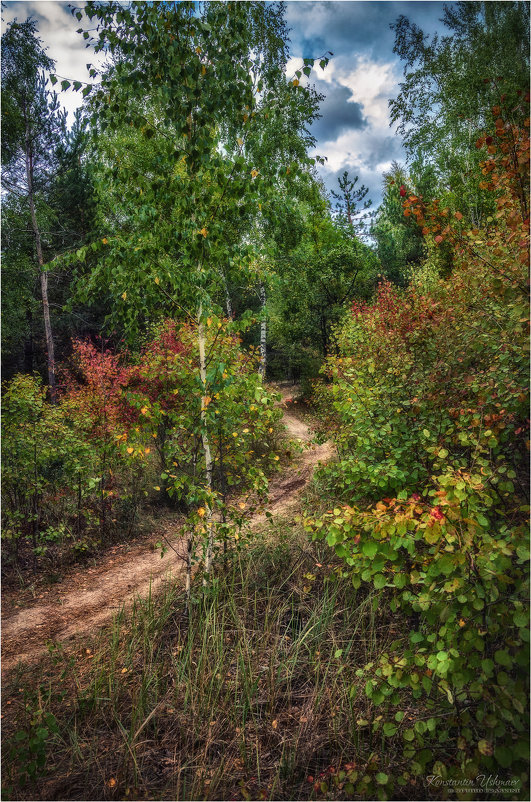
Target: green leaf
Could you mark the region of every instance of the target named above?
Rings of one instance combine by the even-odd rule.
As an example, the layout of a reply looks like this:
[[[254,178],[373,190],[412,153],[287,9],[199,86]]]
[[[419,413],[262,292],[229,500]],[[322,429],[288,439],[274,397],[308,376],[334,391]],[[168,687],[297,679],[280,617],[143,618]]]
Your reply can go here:
[[[376,542],[372,541],[365,541],[362,545],[361,549],[364,554],[368,557],[372,559],[376,554],[378,550],[378,546]]]
[[[70,81],[69,81],[65,79],[61,83],[61,87],[62,91],[66,91],[71,85]]]
[[[494,750],[494,757],[497,762],[504,768],[509,768],[513,761],[513,757],[512,750],[505,746],[497,746]]]
[[[494,655],[495,661],[501,665],[510,668],[513,666],[513,661],[509,653],[505,650],[497,650]]]

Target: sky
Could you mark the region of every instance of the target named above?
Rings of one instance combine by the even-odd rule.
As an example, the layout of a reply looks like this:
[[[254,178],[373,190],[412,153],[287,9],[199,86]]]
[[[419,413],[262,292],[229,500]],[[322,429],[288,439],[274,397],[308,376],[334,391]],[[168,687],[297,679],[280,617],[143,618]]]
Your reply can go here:
[[[391,0],[335,1],[287,0],[286,17],[290,32],[290,59],[287,70],[290,77],[300,65],[301,59],[319,57],[330,51],[334,54],[324,72],[318,67],[309,80],[325,98],[321,105],[322,118],[314,123],[311,130],[318,142],[313,154],[326,159],[319,171],[328,189],[337,188],[337,178],[346,170],[369,188],[369,195],[375,207],[381,202],[383,172],[389,169],[393,160],[404,161],[405,157],[400,139],[389,125],[388,100],[397,96],[403,73],[402,63],[393,52],[394,34],[390,26],[401,14],[407,16],[429,34],[445,31],[442,23],[443,3],[437,1],[402,2]],[[57,74],[63,78],[87,80],[86,63],[97,63],[97,58],[75,31],[80,25],[71,14],[66,3],[47,0],[8,0],[3,4],[2,29],[14,18],[23,21],[29,16],[35,17],[49,56],[55,60]],[[80,102],[81,95],[70,90],[60,96],[64,105],[71,113]]]

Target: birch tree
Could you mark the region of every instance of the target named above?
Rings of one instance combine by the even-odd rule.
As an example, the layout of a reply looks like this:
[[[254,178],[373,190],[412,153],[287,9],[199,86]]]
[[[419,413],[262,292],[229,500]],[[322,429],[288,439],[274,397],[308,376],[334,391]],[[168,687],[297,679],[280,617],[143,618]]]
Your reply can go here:
[[[13,22],[2,36],[2,93],[3,115],[2,148],[3,184],[8,192],[22,200],[29,212],[30,226],[34,242],[34,256],[40,284],[47,358],[48,383],[51,399],[56,400],[55,352],[48,293],[48,274],[45,264],[42,229],[39,218],[42,209],[46,214],[46,193],[51,184],[56,166],[55,152],[64,123],[64,116],[59,109],[56,95],[48,91],[44,71],[53,69],[54,63],[46,54],[37,35],[35,21],[29,20],[23,23]]]
[[[128,177],[131,194],[137,192],[134,210],[137,226],[105,236],[97,245],[98,261],[84,285],[88,294],[98,292],[103,284],[113,293],[113,314],[127,327],[134,328],[139,315],[149,318],[163,299],[171,299],[196,326],[198,365],[198,400],[203,456],[204,498],[202,513],[206,543],[205,574],[210,573],[214,543],[211,440],[207,412],[214,375],[220,372],[209,362],[205,329],[217,309],[216,298],[224,296],[228,280],[237,275],[239,281],[252,271],[254,249],[251,241],[235,241],[227,232],[231,219],[258,217],[277,181],[298,165],[284,162],[271,165],[255,149],[247,151],[245,145],[270,115],[280,115],[277,87],[280,80],[287,92],[306,93],[297,80],[287,83],[282,73],[286,56],[282,8],[258,3],[204,3],[198,12],[194,3],[122,5],[118,3],[88,3],[83,12],[97,22],[95,50],[109,52],[114,65],[98,77],[99,83],[85,88],[85,94],[92,92],[93,123],[103,132],[129,125],[147,139],[161,138],[167,143],[147,176],[132,169]]]

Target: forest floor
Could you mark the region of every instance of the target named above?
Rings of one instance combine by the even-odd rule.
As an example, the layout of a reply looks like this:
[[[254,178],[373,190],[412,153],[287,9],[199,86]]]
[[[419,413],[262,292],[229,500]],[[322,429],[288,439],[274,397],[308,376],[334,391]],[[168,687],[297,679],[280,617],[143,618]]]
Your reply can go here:
[[[133,545],[123,544],[110,548],[93,567],[73,567],[64,577],[61,584],[40,588],[37,596],[21,609],[16,607],[17,594],[9,593],[2,606],[2,673],[7,672],[21,662],[30,663],[45,654],[47,643],[73,642],[78,637],[94,631],[108,622],[124,605],[128,605],[138,596],[145,597],[158,591],[164,583],[175,581],[178,574],[184,575],[185,542],[174,536],[182,524],[182,517],[175,515],[166,520],[161,535],[171,546],[161,559],[161,550],[153,547],[154,533],[149,534]],[[315,466],[320,462],[325,462],[333,456],[333,446],[329,443],[318,445],[311,442],[310,426],[286,407],[286,402],[297,389],[281,387],[283,418],[287,436],[291,440],[300,441],[303,447],[302,453],[294,458],[287,468],[271,479],[266,510],[276,518],[287,518],[298,507],[300,494],[310,481]],[[249,522],[250,529],[260,529],[267,521],[264,512],[253,516]]]

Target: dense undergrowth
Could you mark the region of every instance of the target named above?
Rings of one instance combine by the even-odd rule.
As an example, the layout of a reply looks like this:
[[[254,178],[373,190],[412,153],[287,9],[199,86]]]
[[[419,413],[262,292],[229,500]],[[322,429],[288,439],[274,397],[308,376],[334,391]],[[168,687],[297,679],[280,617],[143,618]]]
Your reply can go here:
[[[118,537],[129,537],[139,526],[140,515],[147,502],[170,504],[191,515],[196,526],[207,503],[204,486],[204,456],[201,452],[201,411],[203,402],[211,437],[213,503],[225,519],[242,516],[240,507],[232,508],[228,498],[238,490],[240,501],[244,492],[263,494],[267,486],[266,476],[279,459],[273,454],[280,411],[274,407],[275,395],[262,385],[254,352],[243,348],[235,325],[209,317],[207,346],[209,395],[201,402],[201,387],[193,328],[167,321],[135,357],[89,341],[74,341],[71,360],[63,369],[58,404],[49,404],[39,376],[19,374],[5,387],[2,408],[3,516],[4,567],[51,567],[95,552]]]
[[[383,734],[393,738],[397,732],[396,715],[409,697],[432,716],[430,727],[421,716],[402,733],[404,758],[411,760],[408,770],[430,773],[456,787],[485,773],[499,775],[506,784],[527,784],[529,747],[527,710],[529,649],[528,520],[529,505],[528,440],[528,271],[529,252],[528,179],[529,140],[527,134],[498,120],[496,140],[488,137],[489,158],[481,164],[482,183],[494,196],[497,210],[482,229],[466,230],[461,215],[409,195],[404,209],[416,215],[432,249],[427,264],[405,291],[383,282],[373,304],[356,304],[337,336],[338,354],[327,361],[331,384],[320,387],[319,400],[327,434],[332,429],[341,458],[321,471],[319,487],[340,497],[343,501],[323,516],[308,516],[305,523],[314,538],[324,538],[342,560],[354,586],[387,590],[389,610],[407,618],[409,631],[362,669],[366,696],[381,708]],[[453,259],[452,274],[443,280],[434,268],[444,244]]]

